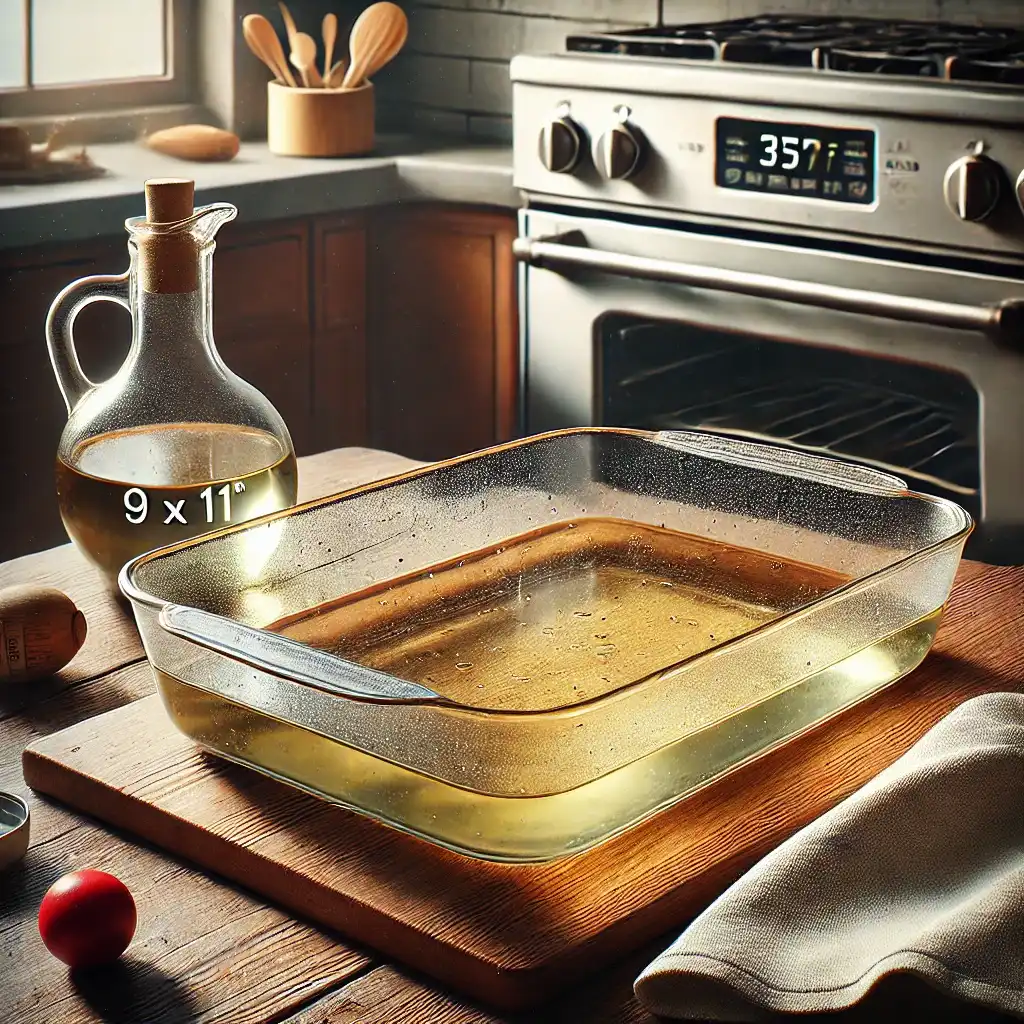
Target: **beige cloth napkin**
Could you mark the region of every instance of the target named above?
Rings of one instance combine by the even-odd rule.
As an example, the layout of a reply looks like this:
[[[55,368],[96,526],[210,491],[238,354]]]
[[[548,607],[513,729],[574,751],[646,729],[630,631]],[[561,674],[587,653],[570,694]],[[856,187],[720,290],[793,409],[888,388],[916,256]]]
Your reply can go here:
[[[883,977],[899,972],[953,997],[1024,1018],[1024,693],[995,693],[968,700],[942,720],[899,760],[850,797],[774,850],[704,911],[635,981],[636,996],[651,1012],[670,1018],[743,1022],[763,1020],[775,1013],[829,1012],[853,1006]]]

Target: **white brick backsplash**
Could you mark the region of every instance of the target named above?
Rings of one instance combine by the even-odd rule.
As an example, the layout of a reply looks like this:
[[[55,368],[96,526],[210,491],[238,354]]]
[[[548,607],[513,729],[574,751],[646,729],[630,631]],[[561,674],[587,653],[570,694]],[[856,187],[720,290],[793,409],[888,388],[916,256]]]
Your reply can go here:
[[[563,49],[565,37],[575,32],[654,23],[658,0],[407,0],[411,28],[406,53],[396,62],[395,71],[382,93],[393,107],[405,96],[410,106],[409,120],[419,129],[468,134],[478,138],[505,142],[510,134],[511,90],[506,62],[517,52],[556,52]],[[798,13],[938,20],[1024,26],[1024,0],[665,0],[665,21],[682,23],[752,16],[764,13]]]

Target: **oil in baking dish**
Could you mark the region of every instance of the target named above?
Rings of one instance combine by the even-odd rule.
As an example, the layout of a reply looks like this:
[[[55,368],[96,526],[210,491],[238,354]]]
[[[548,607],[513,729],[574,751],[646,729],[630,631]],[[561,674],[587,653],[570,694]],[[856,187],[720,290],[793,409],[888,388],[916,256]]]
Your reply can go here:
[[[541,528],[494,547],[279,621],[270,627],[301,642],[421,684],[454,701],[479,708],[523,711],[546,710],[587,701],[705,652],[845,583],[848,578],[822,569],[668,529],[598,517]]]
[[[570,707],[704,653],[848,582],[840,573],[673,531],[596,517],[548,527],[459,559],[291,616],[268,626],[300,641],[429,686],[450,699],[476,708],[525,711]],[[635,823],[724,771],[873,692],[916,666],[927,652],[939,620],[939,610],[895,634],[764,697],[755,678],[732,678],[719,694],[701,696],[681,739],[573,790],[537,796],[496,796],[450,785],[227,701],[169,676],[159,675],[162,698],[177,726],[203,745],[444,845],[501,861],[543,860],[585,848]]]
[[[254,428],[230,424],[168,423],[102,433],[78,445],[66,462],[58,456],[56,471],[59,506],[68,536],[113,581],[124,563],[146,551],[289,507],[295,503],[297,487],[296,459],[273,434]]]

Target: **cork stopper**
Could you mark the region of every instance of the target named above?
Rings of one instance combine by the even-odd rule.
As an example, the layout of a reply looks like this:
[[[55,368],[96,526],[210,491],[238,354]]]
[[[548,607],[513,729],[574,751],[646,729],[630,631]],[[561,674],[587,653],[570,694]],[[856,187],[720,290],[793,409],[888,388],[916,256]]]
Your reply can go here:
[[[192,215],[194,202],[194,181],[180,178],[160,178],[146,180],[145,187],[146,221],[155,224],[167,224],[184,220]]]
[[[199,256],[197,243],[191,229],[166,233],[141,231],[139,238],[139,279],[142,290],[151,293],[183,293],[198,290]],[[191,217],[194,211],[194,180],[179,178],[148,179],[144,186],[147,224],[156,226],[173,224]]]

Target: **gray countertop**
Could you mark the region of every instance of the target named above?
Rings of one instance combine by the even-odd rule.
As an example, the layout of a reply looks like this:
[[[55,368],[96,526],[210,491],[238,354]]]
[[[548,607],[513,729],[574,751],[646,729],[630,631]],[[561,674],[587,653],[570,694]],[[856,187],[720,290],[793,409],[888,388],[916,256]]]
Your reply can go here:
[[[143,214],[142,183],[152,177],[190,177],[196,181],[196,205],[223,200],[237,205],[242,223],[343,211],[409,201],[434,201],[485,205],[516,209],[521,197],[512,184],[511,149],[504,146],[434,142],[405,136],[381,136],[373,157],[342,159],[287,158],[270,155],[265,142],[245,143],[231,162],[210,164],[181,161],[151,151],[136,143],[99,144],[88,148],[93,161],[108,172],[100,177],[77,182],[0,186],[0,248],[19,248],[51,242],[70,242],[118,234],[126,218]]]

